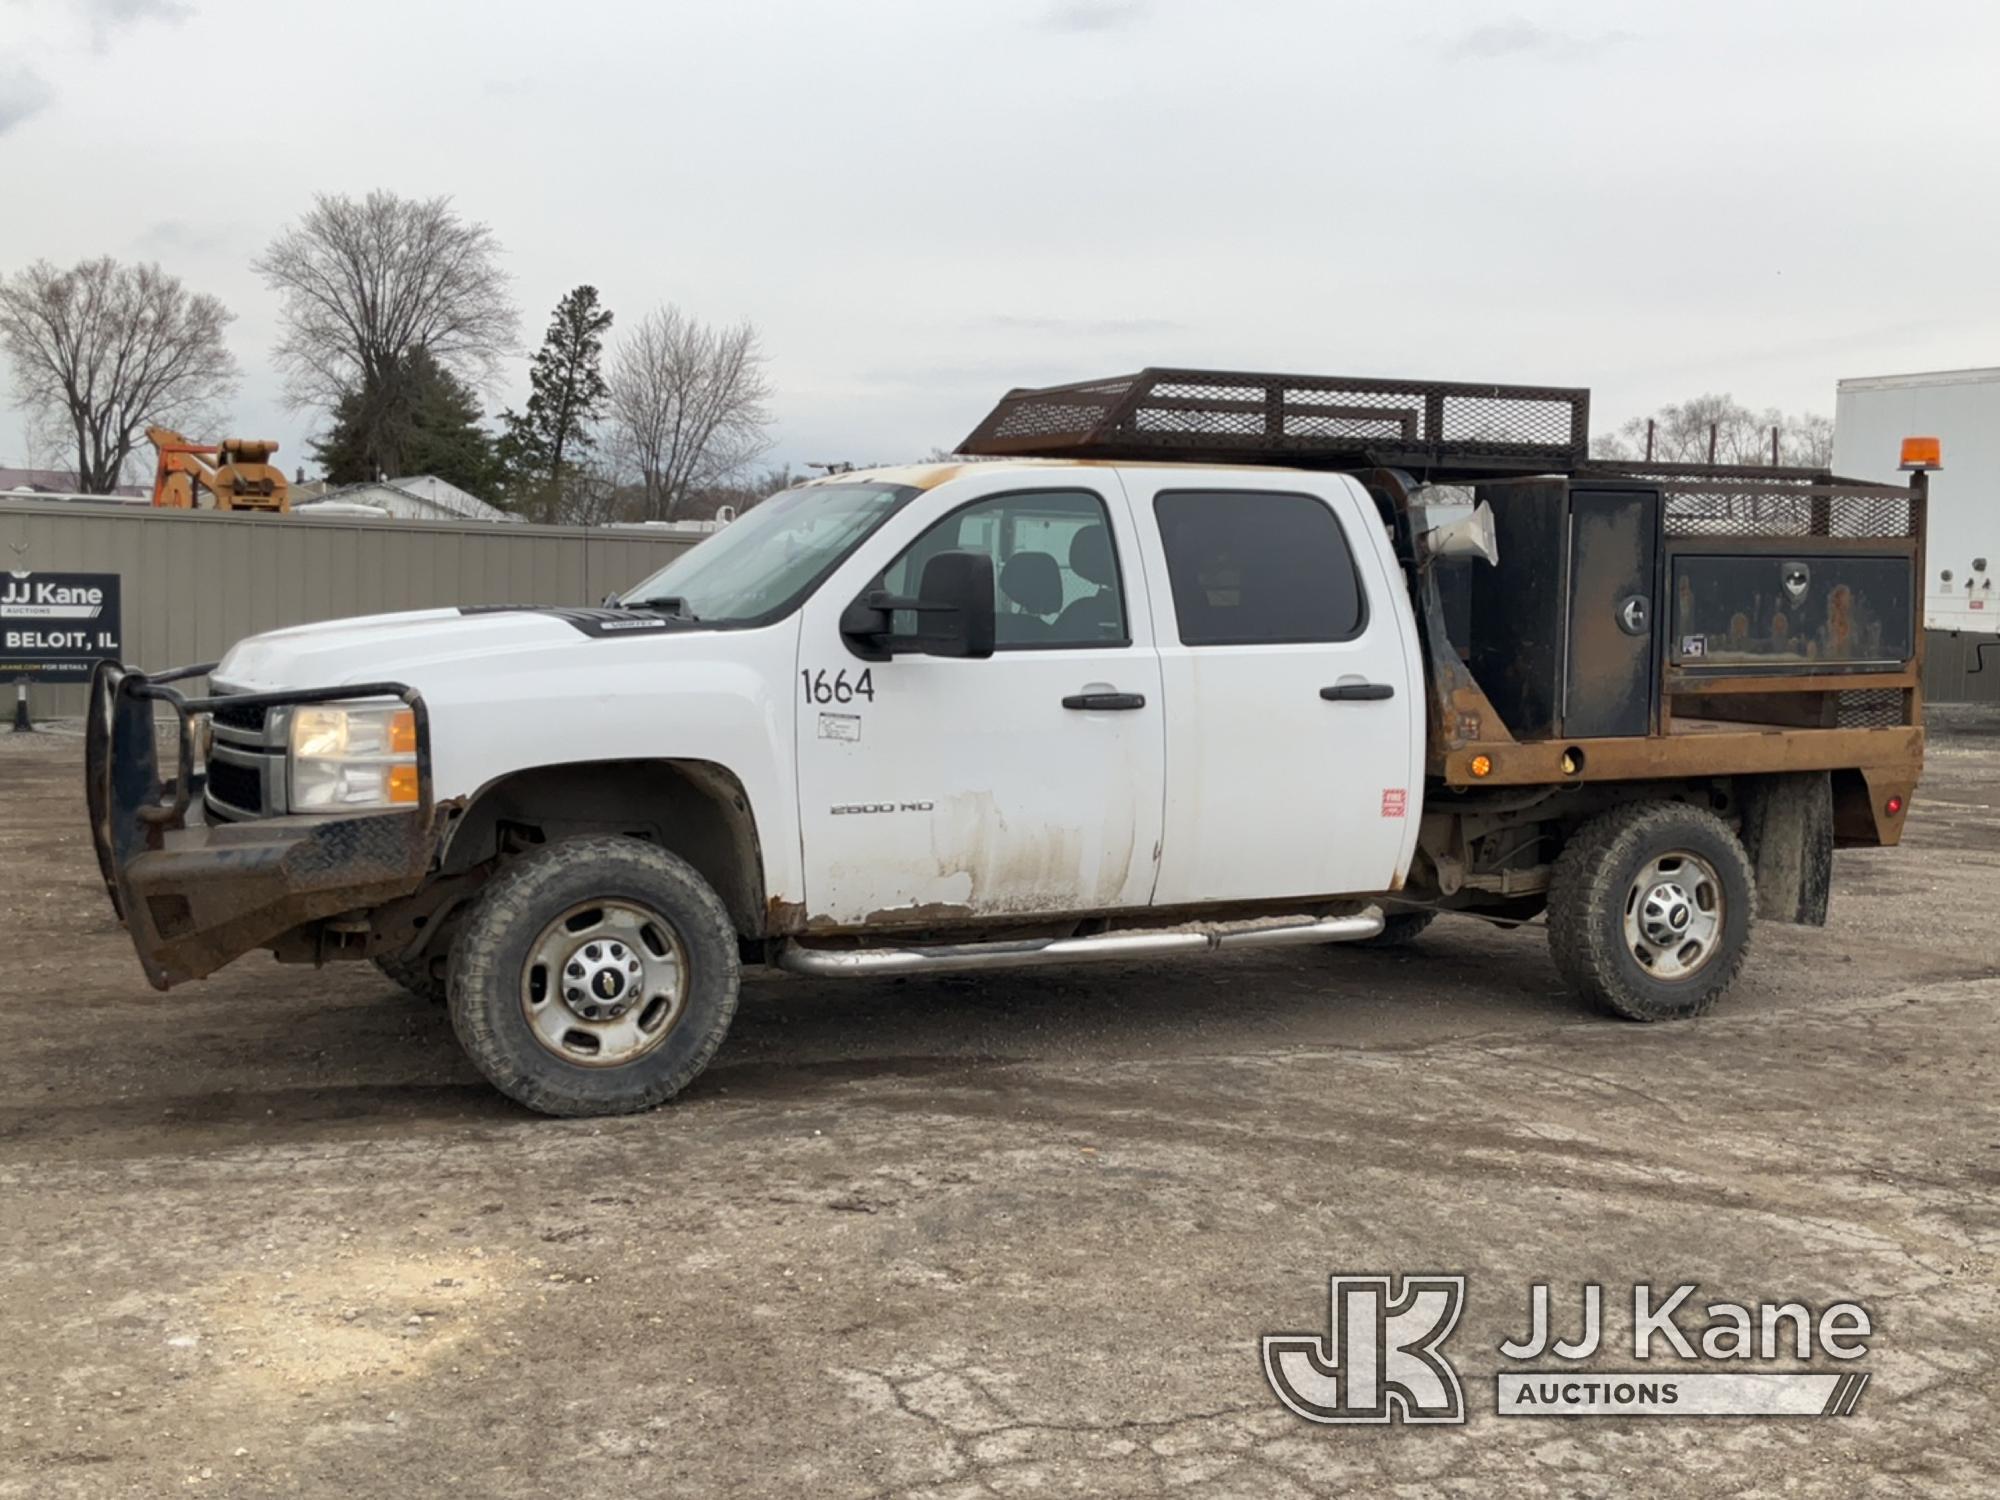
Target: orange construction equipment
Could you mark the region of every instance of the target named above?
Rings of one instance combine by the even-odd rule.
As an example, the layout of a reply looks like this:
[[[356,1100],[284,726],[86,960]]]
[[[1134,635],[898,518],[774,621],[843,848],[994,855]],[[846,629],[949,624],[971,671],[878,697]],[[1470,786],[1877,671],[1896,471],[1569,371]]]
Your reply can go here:
[[[274,442],[225,438],[219,445],[196,444],[174,430],[152,425],[146,433],[158,454],[153,503],[155,507],[197,509],[197,489],[207,489],[217,510],[289,511],[289,483],[281,470],[267,461],[280,445]],[[220,464],[205,463],[205,456],[221,456]]]

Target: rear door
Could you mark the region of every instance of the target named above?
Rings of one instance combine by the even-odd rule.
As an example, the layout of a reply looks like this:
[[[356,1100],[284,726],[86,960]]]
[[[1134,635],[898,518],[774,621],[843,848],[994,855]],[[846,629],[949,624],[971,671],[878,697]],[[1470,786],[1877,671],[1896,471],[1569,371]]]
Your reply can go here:
[[[1384,527],[1362,487],[1343,476],[1284,473],[1215,476],[1189,469],[1127,471],[1126,481],[1146,535],[1145,561],[1167,706],[1166,805],[1162,860],[1153,902],[1162,906],[1387,891],[1401,883],[1414,847],[1420,799],[1423,709],[1411,611]]]

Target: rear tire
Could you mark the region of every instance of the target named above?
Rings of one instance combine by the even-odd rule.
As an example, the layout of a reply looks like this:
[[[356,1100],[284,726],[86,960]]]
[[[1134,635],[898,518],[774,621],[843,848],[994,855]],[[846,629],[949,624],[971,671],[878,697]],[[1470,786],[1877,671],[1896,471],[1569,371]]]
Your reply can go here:
[[[1553,874],[1548,907],[1549,942],[1556,966],[1572,989],[1613,1014],[1636,1021],[1684,1019],[1708,1012],[1733,985],[1747,957],[1755,900],[1754,876],[1746,853],[1731,828],[1711,812],[1682,803],[1658,802],[1616,807],[1585,824],[1562,849]]]
[[[448,1000],[447,964],[443,955],[420,954],[412,958],[393,958],[378,956],[373,961],[376,968],[415,999],[431,1004],[444,1005]]]
[[[1435,920],[1437,913],[1433,911],[1405,911],[1388,912],[1385,916],[1382,931],[1371,937],[1355,940],[1353,946],[1382,949],[1402,947],[1416,940]]]
[[[735,1012],[740,981],[737,934],[717,894],[684,859],[636,838],[603,836],[570,839],[529,854],[506,868],[483,888],[453,944],[449,1013],[466,1054],[496,1088],[534,1111],[563,1117],[631,1113],[655,1107],[688,1086],[719,1049]]]

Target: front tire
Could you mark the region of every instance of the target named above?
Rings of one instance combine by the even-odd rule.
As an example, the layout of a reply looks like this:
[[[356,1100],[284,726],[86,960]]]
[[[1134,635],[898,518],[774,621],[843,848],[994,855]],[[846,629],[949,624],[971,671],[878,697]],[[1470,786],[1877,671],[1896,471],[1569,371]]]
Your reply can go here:
[[[449,1005],[453,1027],[467,1055],[496,1088],[532,1110],[561,1117],[631,1113],[655,1107],[684,1089],[714,1057],[735,1014],[740,978],[736,932],[713,888],[683,859],[644,841],[625,837],[584,837],[553,844],[513,863],[484,888],[452,946]]]
[[[1730,827],[1712,813],[1683,803],[1659,802],[1618,807],[1586,823],[1565,845],[1553,874],[1548,907],[1549,941],[1555,964],[1571,988],[1613,1014],[1636,1021],[1680,1020],[1708,1012],[1733,985],[1747,957],[1755,900],[1754,877],[1745,851]]]

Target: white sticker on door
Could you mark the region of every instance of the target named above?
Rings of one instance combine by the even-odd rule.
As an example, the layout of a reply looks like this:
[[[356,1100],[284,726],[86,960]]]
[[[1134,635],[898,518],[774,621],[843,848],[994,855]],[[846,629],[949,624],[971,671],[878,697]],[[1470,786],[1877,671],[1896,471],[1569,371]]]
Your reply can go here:
[[[823,712],[818,715],[818,736],[823,739],[856,742],[861,738],[861,719],[860,715]]]

